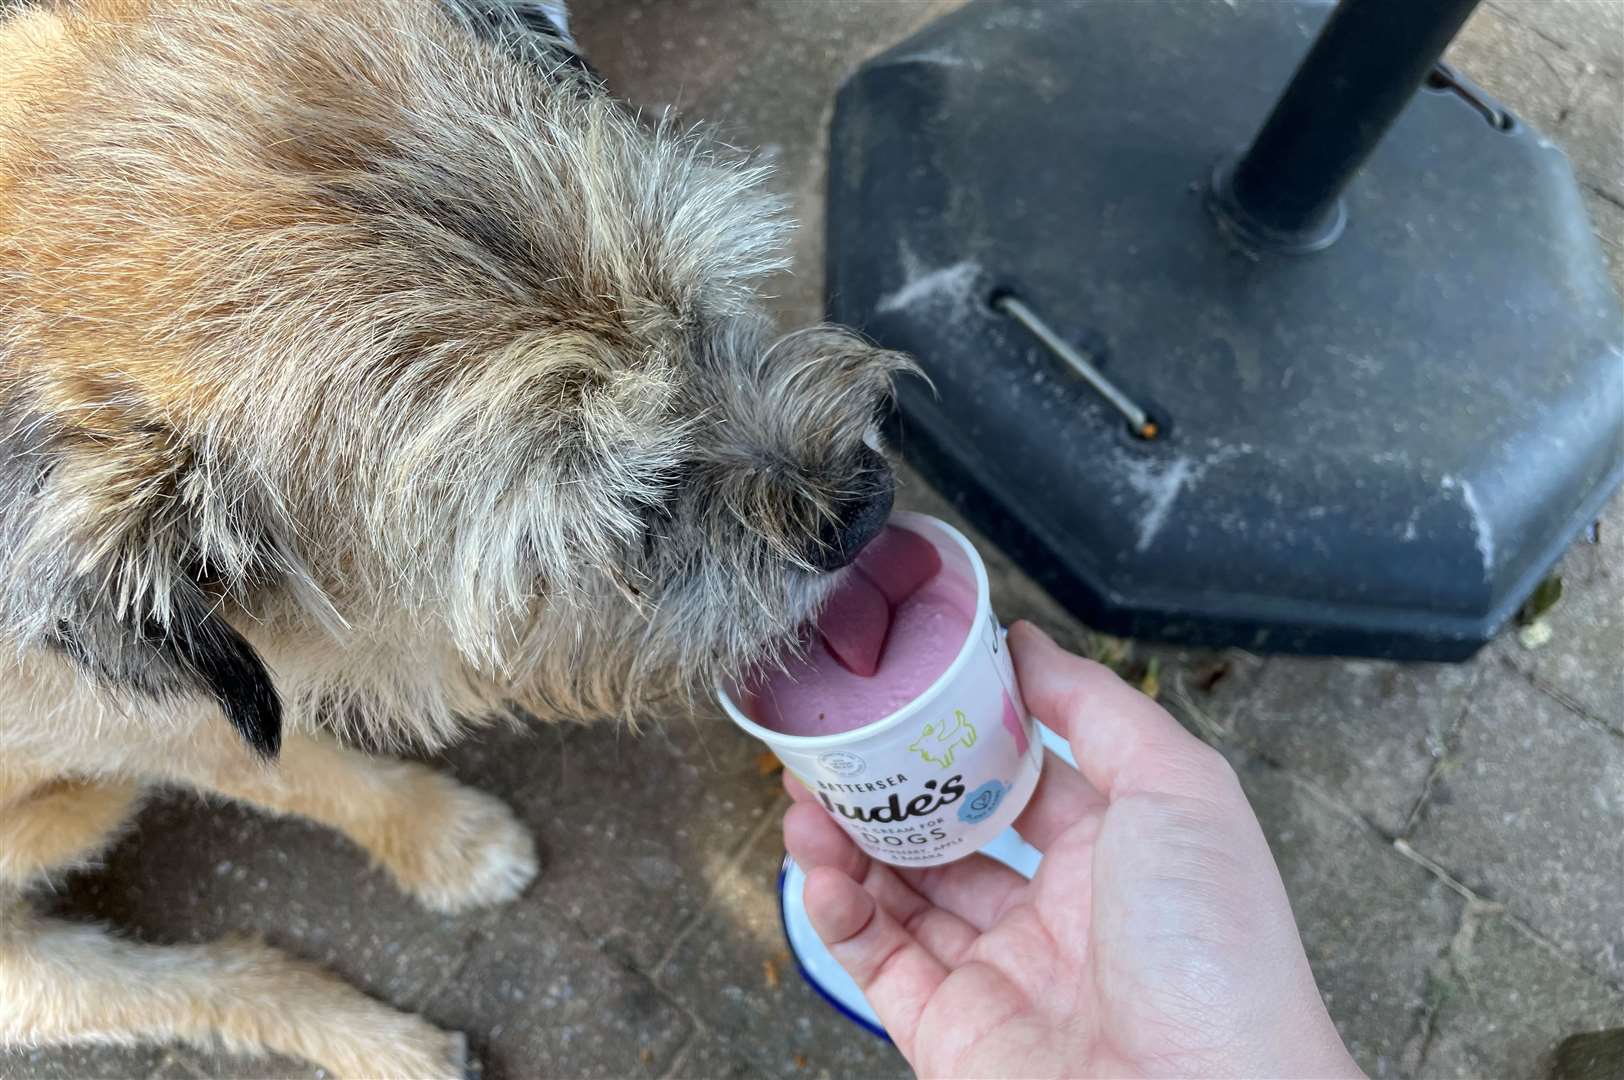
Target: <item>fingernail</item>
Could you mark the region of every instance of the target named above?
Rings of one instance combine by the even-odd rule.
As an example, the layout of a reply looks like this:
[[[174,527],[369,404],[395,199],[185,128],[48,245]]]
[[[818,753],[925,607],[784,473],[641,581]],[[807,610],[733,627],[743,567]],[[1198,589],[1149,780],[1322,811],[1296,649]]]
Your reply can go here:
[[[1015,626],[1025,628],[1023,632],[1031,635],[1041,642],[1051,647],[1058,648],[1057,644],[1049,634],[1036,624],[1026,620],[1019,620]]]

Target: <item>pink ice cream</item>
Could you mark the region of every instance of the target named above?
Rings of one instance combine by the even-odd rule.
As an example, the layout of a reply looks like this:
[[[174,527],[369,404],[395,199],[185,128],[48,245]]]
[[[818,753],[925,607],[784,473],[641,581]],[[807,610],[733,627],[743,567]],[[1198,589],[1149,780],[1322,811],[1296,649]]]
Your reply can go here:
[[[758,724],[785,734],[803,736],[834,734],[861,727],[887,717],[919,696],[942,675],[961,651],[974,621],[977,597],[975,574],[961,552],[939,548],[923,536],[890,525],[862,552],[847,579],[826,606],[804,657],[790,662],[787,672],[774,670],[745,695],[745,710]]]

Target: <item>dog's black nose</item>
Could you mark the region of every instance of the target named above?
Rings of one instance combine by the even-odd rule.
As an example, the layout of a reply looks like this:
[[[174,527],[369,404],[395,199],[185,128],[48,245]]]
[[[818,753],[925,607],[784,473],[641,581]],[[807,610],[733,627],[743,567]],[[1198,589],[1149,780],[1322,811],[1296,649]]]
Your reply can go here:
[[[809,555],[809,561],[819,571],[830,572],[849,565],[863,548],[879,533],[890,517],[894,496],[894,478],[890,467],[879,453],[865,447],[859,469],[859,480],[853,495],[839,504],[836,519],[826,525]]]

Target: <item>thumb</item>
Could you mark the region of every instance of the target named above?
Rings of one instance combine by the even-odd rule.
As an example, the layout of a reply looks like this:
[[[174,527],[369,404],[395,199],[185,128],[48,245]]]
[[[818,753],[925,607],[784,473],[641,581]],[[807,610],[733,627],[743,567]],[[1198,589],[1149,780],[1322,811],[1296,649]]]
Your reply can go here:
[[[1229,771],[1221,756],[1178,724],[1162,707],[1132,688],[1105,666],[1067,652],[1036,626],[1023,621],[1010,628],[1009,642],[1024,703],[1036,718],[1068,739],[1080,773],[1109,800],[1131,791],[1152,791],[1192,795]]]

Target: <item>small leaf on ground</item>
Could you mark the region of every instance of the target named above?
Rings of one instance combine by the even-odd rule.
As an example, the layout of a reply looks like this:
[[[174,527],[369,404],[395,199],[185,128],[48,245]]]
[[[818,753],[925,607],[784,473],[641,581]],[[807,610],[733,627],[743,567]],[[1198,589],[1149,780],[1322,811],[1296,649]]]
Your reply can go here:
[[[1552,574],[1542,580],[1519,610],[1516,619],[1519,626],[1528,626],[1533,624],[1554,607],[1563,595],[1563,580],[1560,574]]]
[[[1089,633],[1083,644],[1081,651],[1083,655],[1110,668],[1120,675],[1124,675],[1132,653],[1132,644],[1128,640],[1101,634]]]
[[[1533,650],[1541,648],[1551,640],[1553,632],[1548,621],[1541,619],[1521,627],[1517,633],[1517,638],[1520,644],[1526,649]]]
[[[1139,682],[1139,690],[1153,700],[1159,697],[1161,688],[1159,659],[1154,657],[1149,660],[1144,673]]]

